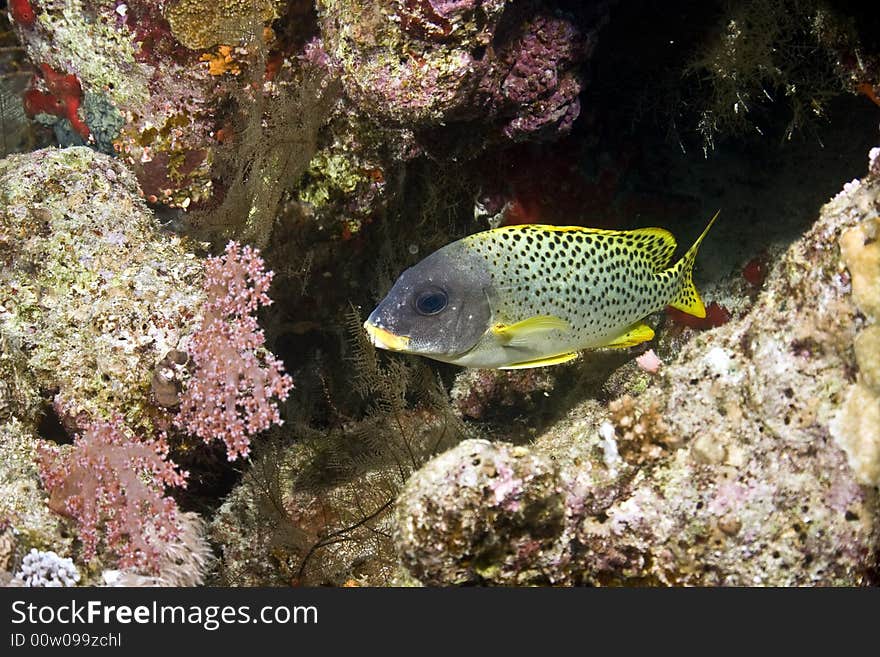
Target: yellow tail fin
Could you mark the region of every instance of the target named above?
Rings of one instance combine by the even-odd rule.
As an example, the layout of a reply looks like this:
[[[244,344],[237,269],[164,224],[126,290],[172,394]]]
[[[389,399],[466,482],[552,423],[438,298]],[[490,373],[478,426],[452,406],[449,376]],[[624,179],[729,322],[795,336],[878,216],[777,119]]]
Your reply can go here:
[[[669,305],[688,314],[701,318],[706,316],[705,307],[693,283],[692,276],[692,270],[699,246],[719,215],[721,210],[718,210],[702,233],[691,247],[673,268],[674,273],[680,277],[680,283],[677,293],[669,303]]]

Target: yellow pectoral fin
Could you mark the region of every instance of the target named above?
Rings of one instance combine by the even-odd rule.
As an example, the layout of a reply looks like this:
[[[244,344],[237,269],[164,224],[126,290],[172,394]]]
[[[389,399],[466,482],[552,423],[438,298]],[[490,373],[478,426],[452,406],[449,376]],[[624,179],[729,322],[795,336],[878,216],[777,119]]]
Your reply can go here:
[[[578,352],[568,352],[565,353],[539,359],[510,364],[499,368],[505,370],[533,368],[548,366],[564,363],[570,361],[578,356]]]
[[[566,321],[556,316],[541,315],[532,317],[510,325],[497,324],[491,328],[492,333],[499,338],[503,344],[513,346],[524,346],[532,343],[533,339],[541,335],[555,330],[568,331],[570,327]]]
[[[651,340],[654,336],[654,331],[647,325],[641,322],[639,322],[629,328],[626,332],[619,336],[609,343],[603,346],[613,348],[627,348]]]

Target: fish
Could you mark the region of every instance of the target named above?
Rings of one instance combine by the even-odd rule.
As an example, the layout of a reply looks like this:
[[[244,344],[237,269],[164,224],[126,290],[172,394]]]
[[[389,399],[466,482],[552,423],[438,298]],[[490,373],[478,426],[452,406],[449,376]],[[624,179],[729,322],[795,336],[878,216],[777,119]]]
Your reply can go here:
[[[675,264],[670,264],[677,245],[670,231],[656,227],[621,230],[535,224],[507,226],[476,233],[444,246],[403,272],[363,325],[371,342],[376,348],[417,355],[470,368],[513,369],[549,366],[569,362],[585,349],[631,347],[652,339],[655,331],[642,320],[669,305],[695,317],[704,318],[707,312],[691,276],[698,248],[719,215],[719,209],[689,250]]]

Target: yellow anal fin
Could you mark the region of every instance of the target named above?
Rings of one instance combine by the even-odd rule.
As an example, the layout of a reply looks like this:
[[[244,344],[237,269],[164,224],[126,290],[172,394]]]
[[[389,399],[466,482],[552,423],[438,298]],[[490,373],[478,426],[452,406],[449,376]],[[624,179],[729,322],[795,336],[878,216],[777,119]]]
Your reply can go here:
[[[556,316],[542,315],[531,317],[510,325],[497,324],[490,329],[505,345],[514,346],[525,346],[533,344],[534,339],[542,335],[555,330],[562,331],[568,331],[570,327],[566,321]]]
[[[510,364],[499,368],[505,370],[533,368],[555,365],[567,362],[577,357],[578,352],[569,352],[539,359]]]
[[[624,333],[616,338],[611,342],[604,346],[612,348],[627,348],[651,340],[654,336],[654,332],[652,328],[641,322],[639,322],[632,326]]]

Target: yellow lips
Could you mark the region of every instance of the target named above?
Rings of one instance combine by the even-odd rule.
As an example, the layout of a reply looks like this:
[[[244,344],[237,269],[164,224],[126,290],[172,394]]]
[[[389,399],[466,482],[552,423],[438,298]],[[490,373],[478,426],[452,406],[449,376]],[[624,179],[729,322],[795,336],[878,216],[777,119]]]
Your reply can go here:
[[[375,326],[366,321],[364,325],[373,345],[379,348],[394,351],[407,351],[410,340],[409,336],[400,336],[393,334],[386,330]]]

